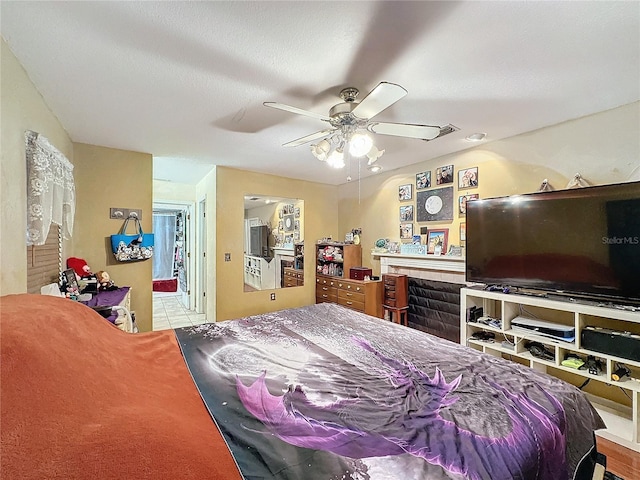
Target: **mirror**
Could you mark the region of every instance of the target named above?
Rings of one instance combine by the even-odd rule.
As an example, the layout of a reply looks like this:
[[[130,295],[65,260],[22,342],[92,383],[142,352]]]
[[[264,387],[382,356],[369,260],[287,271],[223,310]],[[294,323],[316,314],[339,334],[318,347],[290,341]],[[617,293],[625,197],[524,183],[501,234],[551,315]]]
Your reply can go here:
[[[244,196],[244,292],[302,286],[304,282],[304,200],[278,197],[257,194]]]

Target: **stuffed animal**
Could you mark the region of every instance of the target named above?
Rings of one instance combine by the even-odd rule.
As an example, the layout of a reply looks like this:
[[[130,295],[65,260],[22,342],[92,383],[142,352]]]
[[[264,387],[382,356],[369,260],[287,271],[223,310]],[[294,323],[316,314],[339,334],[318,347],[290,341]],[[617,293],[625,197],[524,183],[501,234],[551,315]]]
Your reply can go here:
[[[98,271],[96,275],[98,282],[98,291],[106,291],[117,290],[118,288],[111,279],[109,274],[105,271]]]
[[[85,260],[80,258],[74,257],[69,257],[67,260],[67,268],[73,269],[76,274],[77,278],[93,278],[94,276],[90,268]]]

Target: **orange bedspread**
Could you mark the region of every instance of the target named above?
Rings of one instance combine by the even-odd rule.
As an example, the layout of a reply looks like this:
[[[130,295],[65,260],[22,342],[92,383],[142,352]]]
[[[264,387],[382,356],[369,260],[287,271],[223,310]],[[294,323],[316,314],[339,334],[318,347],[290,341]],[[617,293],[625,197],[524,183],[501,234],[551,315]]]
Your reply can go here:
[[[47,296],[23,294],[0,297],[1,376],[0,381],[1,435],[0,477],[8,479],[240,479],[235,463],[203,403],[186,367],[172,331],[153,332],[135,335],[122,332],[89,308],[70,300]]]

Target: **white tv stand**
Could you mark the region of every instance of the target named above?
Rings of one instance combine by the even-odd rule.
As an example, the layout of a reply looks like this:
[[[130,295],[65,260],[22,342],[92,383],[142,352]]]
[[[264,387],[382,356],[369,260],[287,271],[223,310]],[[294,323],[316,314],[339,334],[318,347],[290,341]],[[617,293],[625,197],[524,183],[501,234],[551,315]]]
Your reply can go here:
[[[580,303],[567,299],[556,299],[491,291],[471,287],[461,289],[461,343],[491,355],[516,361],[536,370],[562,377],[577,385],[582,384],[587,378],[600,383],[622,388],[631,401],[623,400],[627,404],[588,394],[589,399],[607,424],[607,429],[595,433],[640,453],[640,362],[587,350],[581,346],[581,330],[587,326],[597,326],[636,333],[640,333],[640,312],[601,306],[590,302]],[[568,342],[527,332],[515,331],[511,328],[511,320],[523,314],[527,316],[575,327],[576,337],[574,342]],[[590,372],[560,365],[567,353],[574,353],[584,358],[591,354],[602,362],[602,371],[595,375]],[[477,322],[467,322],[467,312],[472,307],[483,307],[483,316],[501,320],[502,328]],[[525,346],[526,341],[539,342],[554,354],[554,360],[550,360],[534,357]],[[631,371],[631,378],[627,376],[620,381],[614,381],[610,378],[618,363],[626,365]],[[470,338],[476,331],[489,331],[496,335],[493,343]]]

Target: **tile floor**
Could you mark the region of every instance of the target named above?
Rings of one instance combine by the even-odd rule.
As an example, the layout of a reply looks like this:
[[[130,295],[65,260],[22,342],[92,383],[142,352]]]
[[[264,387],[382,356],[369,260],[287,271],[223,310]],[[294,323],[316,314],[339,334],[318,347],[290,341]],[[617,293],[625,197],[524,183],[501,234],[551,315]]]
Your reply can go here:
[[[175,293],[153,292],[153,331],[197,325],[207,323],[205,314],[199,314],[192,310],[186,310],[180,301],[180,295]]]

